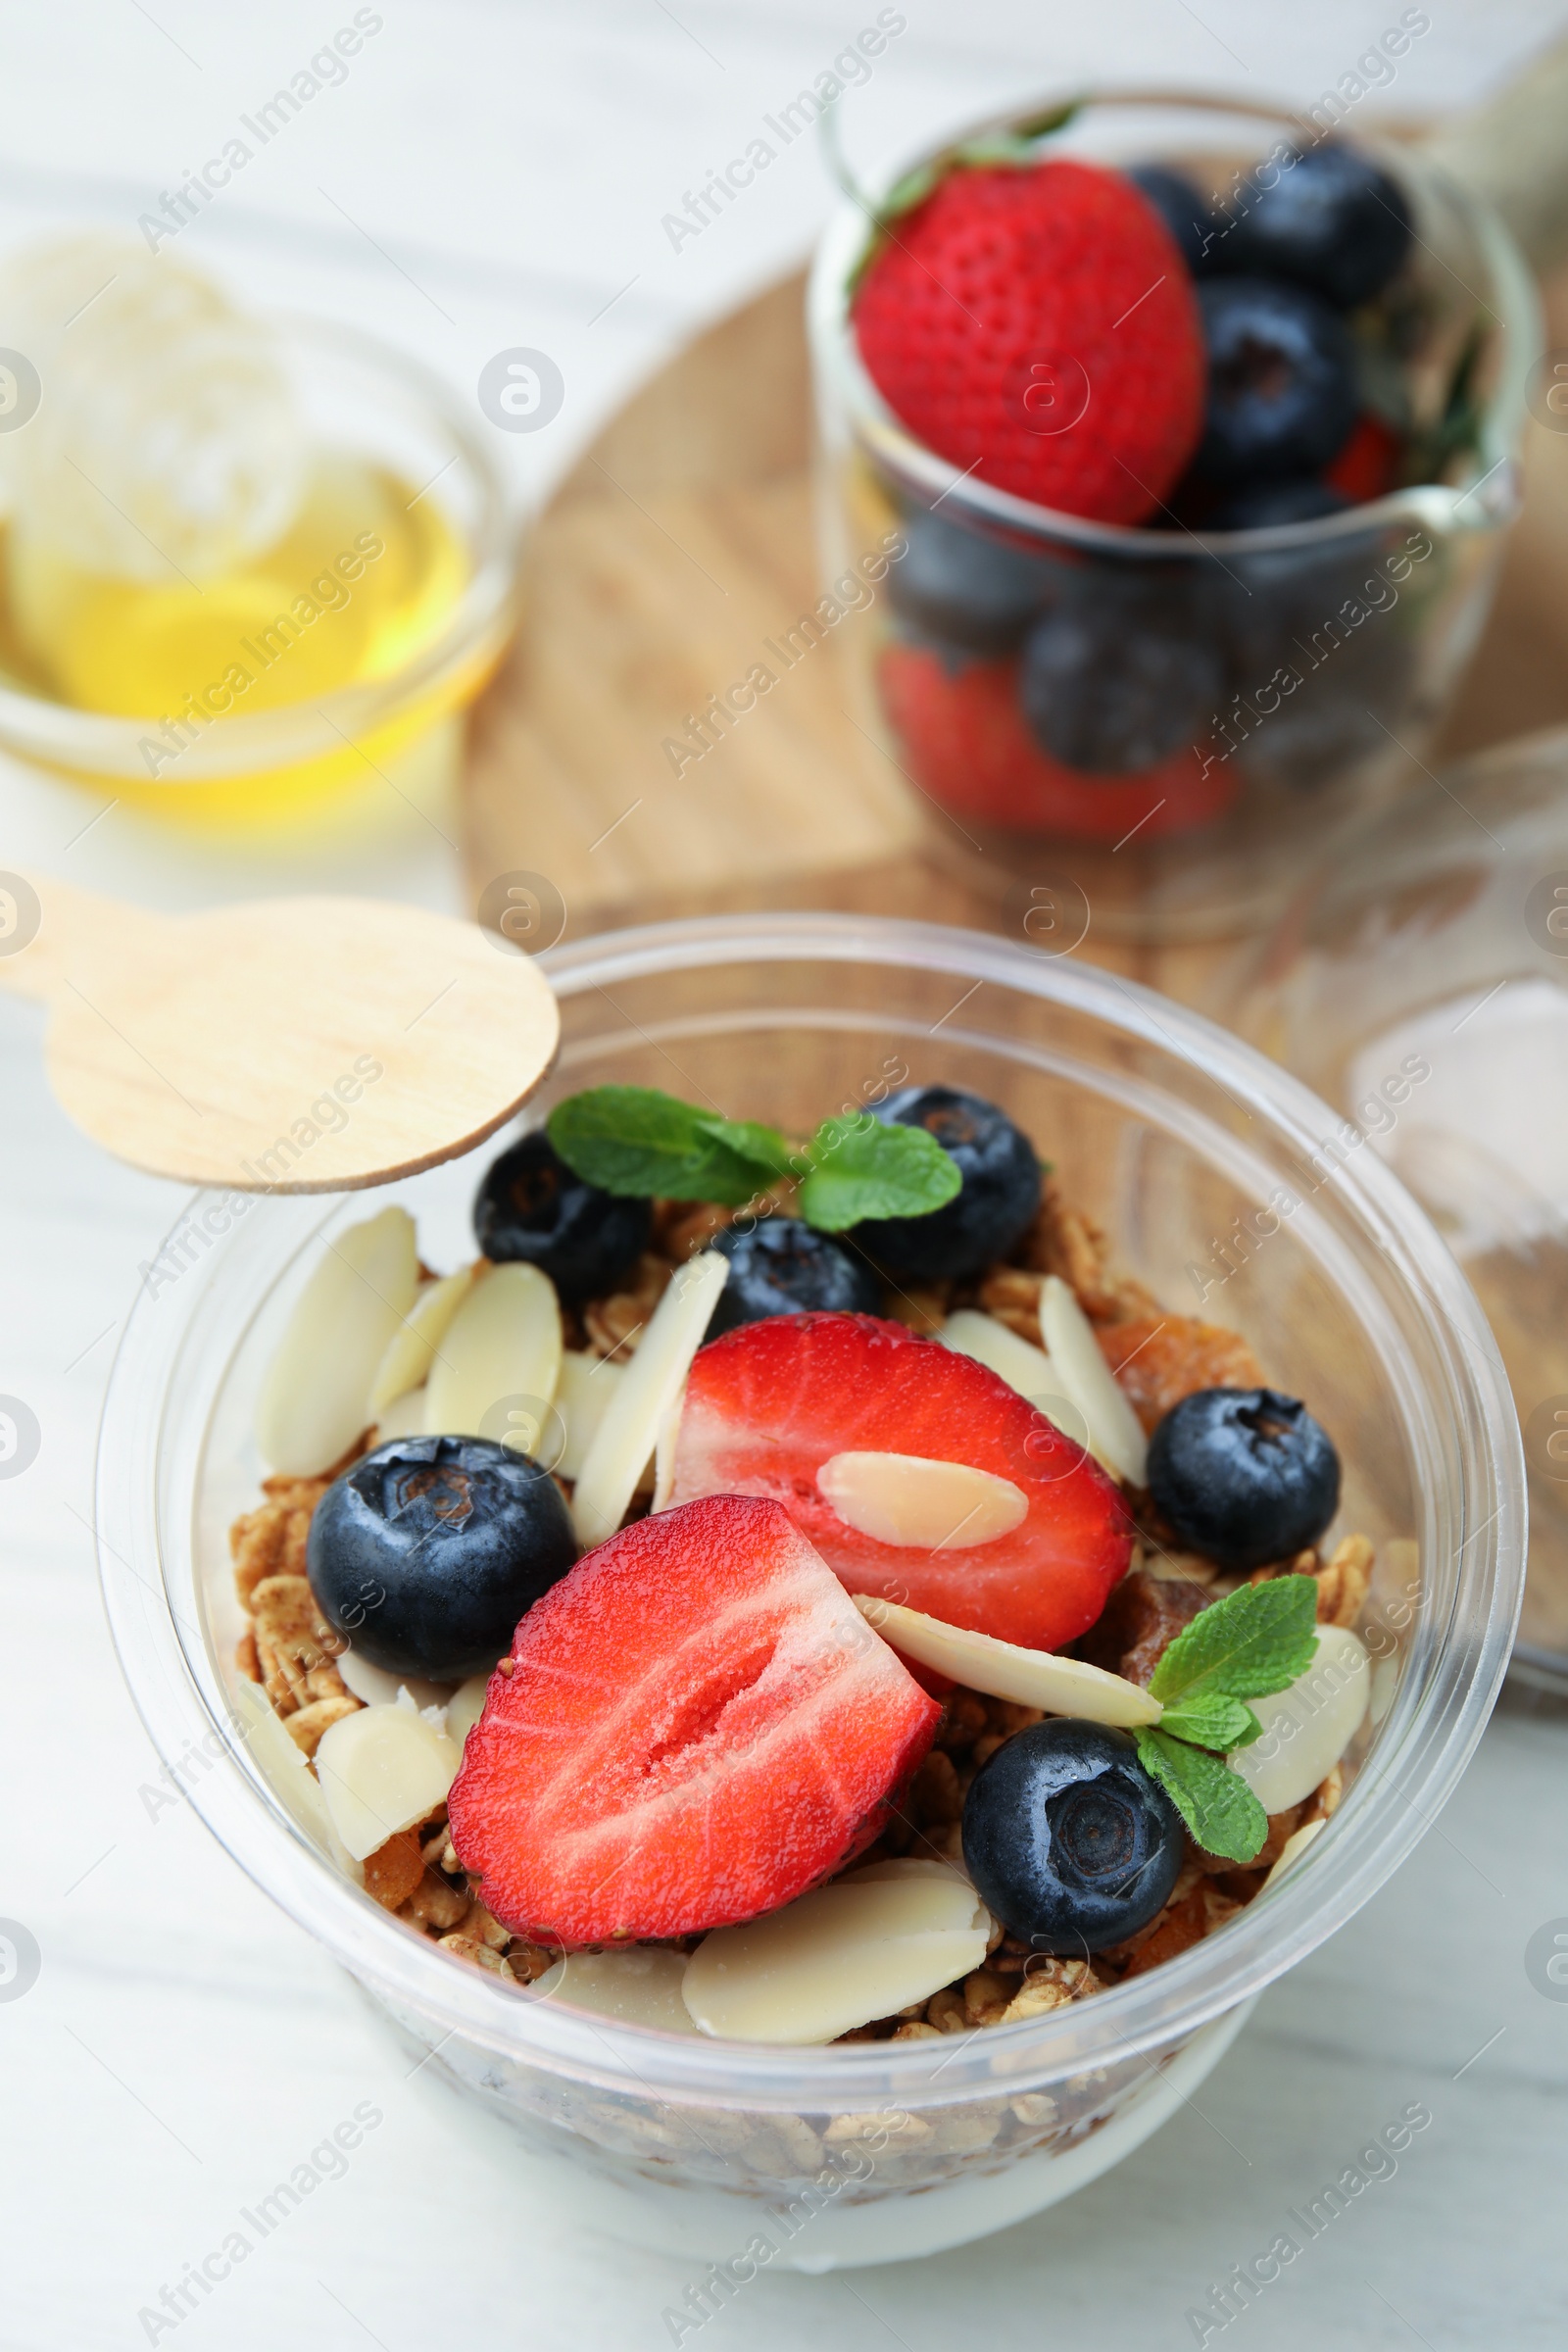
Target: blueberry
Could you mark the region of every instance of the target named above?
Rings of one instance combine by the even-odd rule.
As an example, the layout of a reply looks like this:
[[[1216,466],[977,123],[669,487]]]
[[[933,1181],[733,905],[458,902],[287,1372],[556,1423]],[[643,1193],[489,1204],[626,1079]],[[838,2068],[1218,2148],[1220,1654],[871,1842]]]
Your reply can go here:
[[[1315,668],[1309,668],[1298,642],[1291,650],[1300,684],[1250,733],[1237,756],[1245,774],[1257,783],[1305,792],[1331,783],[1368,760],[1387,757],[1408,711],[1415,672],[1415,652],[1409,640],[1387,616],[1378,613],[1364,622],[1358,634],[1334,648]]]
[[[1204,428],[1197,459],[1198,470],[1212,482],[1229,485],[1311,473],[1331,459],[1347,439],[1358,411],[1354,342],[1343,319],[1315,295],[1300,287],[1239,276],[1206,280],[1198,288],[1209,360],[1209,384]]]
[[[487,1171],[474,1202],[474,1228],[480,1251],[493,1262],[519,1261],[534,1264],[550,1278],[564,1301],[572,1305],[615,1288],[649,1243],[652,1209],[649,1200],[612,1196],[579,1179],[558,1155],[544,1131],[537,1131],[504,1152]]]
[[[313,1513],[307,1544],[307,1574],[324,1618],[369,1662],[395,1673],[453,1683],[491,1668],[508,1647],[518,1619],[574,1563],[576,1548],[566,1505],[553,1478],[527,1455],[477,1438],[421,1437],[390,1441],[359,1461],[327,1490]]]
[[[1236,219],[1209,258],[1223,269],[1289,279],[1341,308],[1353,308],[1380,292],[1394,275],[1409,249],[1412,233],[1408,204],[1396,181],[1366,155],[1338,142],[1327,142],[1297,156],[1272,186],[1258,191],[1245,214]]]
[[[1208,512],[1205,527],[1217,531],[1253,531],[1309,523],[1349,510],[1350,500],[1325,483],[1308,477],[1252,483],[1228,493]]]
[[[731,1269],[708,1326],[707,1337],[711,1340],[736,1327],[780,1314],[816,1309],[879,1314],[882,1306],[880,1287],[869,1267],[851,1250],[795,1218],[768,1216],[746,1231],[731,1229],[716,1235],[711,1246],[730,1260]]]
[[[1340,1494],[1340,1460],[1330,1438],[1299,1401],[1267,1389],[1215,1388],[1191,1394],[1175,1405],[1158,1424],[1150,1443],[1147,1478],[1152,1499],[1180,1541],[1229,1573],[1242,1574],[1291,1556],[1314,1543],[1335,1515]]]
[[[1031,1224],[1039,1208],[1043,1176],[1031,1143],[1001,1109],[980,1098],[950,1087],[906,1087],[890,1096],[873,1114],[882,1122],[924,1127],[956,1161],[962,1179],[961,1190],[943,1206],[924,1215],[864,1221],[853,1230],[853,1243],[894,1277],[918,1281],[972,1277],[1012,1248]]]
[[[1223,658],[1202,627],[1206,606],[1193,574],[1187,572],[1188,610],[1158,588],[1138,589],[1105,582],[1087,586],[1038,623],[1026,642],[1019,672],[1019,701],[1031,731],[1047,754],[1072,768],[1094,774],[1135,774],[1171,758],[1194,741],[1223,692]]]
[[[921,634],[969,652],[1000,655],[1013,651],[1051,592],[1054,569],[1014,547],[922,510],[914,510],[904,518],[907,552],[888,572],[888,589],[895,610]]]
[[[1211,239],[1212,223],[1209,204],[1198,187],[1179,171],[1154,164],[1132,168],[1125,174],[1151,202],[1174,239],[1189,270],[1196,274],[1202,268]]]
[[[1013,1735],[980,1766],[969,1788],[962,1818],[962,1858],[981,1899],[1015,1936],[1046,1953],[1086,1956],[1119,1942],[1154,1918],[1170,1895],[1186,1855],[1183,1826],[1170,1798],[1138,1762],[1135,1741],[1128,1734],[1093,1723],[1060,1718],[1042,1721]]]

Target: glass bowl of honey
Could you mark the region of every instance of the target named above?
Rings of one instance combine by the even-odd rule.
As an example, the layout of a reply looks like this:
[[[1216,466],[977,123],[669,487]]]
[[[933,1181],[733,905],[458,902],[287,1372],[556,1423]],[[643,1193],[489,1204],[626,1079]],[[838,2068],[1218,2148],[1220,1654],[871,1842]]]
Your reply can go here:
[[[98,317],[99,352],[33,326],[44,282],[56,312],[118,253],[101,240],[85,239],[35,258],[33,285],[1,278],[0,378],[0,749],[133,806],[208,830],[264,832],[398,800],[423,804],[438,796],[456,763],[462,712],[495,665],[511,630],[514,534],[500,474],[458,394],[404,354],[335,323],[301,318],[244,319],[194,273],[123,249],[111,284],[90,299],[83,324]]]

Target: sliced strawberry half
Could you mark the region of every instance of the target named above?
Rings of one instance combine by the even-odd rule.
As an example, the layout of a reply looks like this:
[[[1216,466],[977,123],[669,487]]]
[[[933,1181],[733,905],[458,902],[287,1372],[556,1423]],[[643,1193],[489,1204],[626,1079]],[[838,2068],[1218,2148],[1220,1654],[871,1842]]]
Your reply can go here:
[[[834,1576],[776,1502],[725,1494],[636,1522],[585,1556],[526,1613],[514,1636],[511,1676],[495,1675],[449,1796],[452,1842],[494,1915],[517,1934],[564,1945],[680,1935],[754,1919],[801,1894],[875,1837],[897,1792],[930,1744],[941,1710],[861,1620]]]
[[[1082,1449],[989,1368],[889,1321],[861,1315],[808,1313],[776,1316],[739,1328],[700,1350],[692,1366],[675,1446],[671,1499],[676,1503],[718,1493],[774,1496],[851,1591],[895,1599],[937,1618],[1024,1646],[1054,1650],[1092,1626],[1129,1562],[1133,1530],[1117,1488]],[[818,1487],[817,1473],[830,1456],[857,1451],[896,1453],[963,1463],[1013,1482],[1027,1497],[1027,1513],[1013,1530],[982,1544],[950,1548],[889,1544],[862,1533],[840,1517]]]

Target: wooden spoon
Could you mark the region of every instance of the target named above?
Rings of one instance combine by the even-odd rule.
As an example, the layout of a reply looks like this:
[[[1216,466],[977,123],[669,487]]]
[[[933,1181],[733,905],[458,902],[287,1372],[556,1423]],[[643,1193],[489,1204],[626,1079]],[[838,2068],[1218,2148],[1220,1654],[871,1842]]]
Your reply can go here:
[[[328,897],[254,901],[180,917],[162,916],[36,874],[0,873],[0,981],[49,1004],[46,1064],[59,1102],[91,1138],[133,1166],[186,1183],[247,1191],[313,1192],[372,1187],[466,1152],[515,1112],[551,1064],[560,1038],[557,1002],[534,961],[472,924],[403,905]]]

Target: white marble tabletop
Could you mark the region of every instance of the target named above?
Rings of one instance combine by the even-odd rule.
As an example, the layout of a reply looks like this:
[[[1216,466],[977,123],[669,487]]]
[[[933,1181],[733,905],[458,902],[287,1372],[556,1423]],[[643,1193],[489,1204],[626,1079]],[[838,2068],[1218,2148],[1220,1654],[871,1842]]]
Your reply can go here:
[[[8,1805],[0,1911],[35,1936],[42,1965],[24,1998],[0,2000],[0,2344],[17,2352],[94,2352],[176,2337],[192,2347],[518,2345],[654,2352],[691,2266],[545,2223],[457,2128],[432,2122],[346,1979],[230,1865],[187,1804],[152,1801],[157,1761],[122,1688],[98,1601],[88,1521],[97,1406],[137,1269],[177,1211],[175,1193],[105,1161],[63,1121],[41,1081],[33,1008],[0,997],[0,1392],[25,1399],[42,1430],[37,1460],[0,1486],[0,1749]],[[927,2263],[818,2278],[763,2276],[705,2332],[713,2345],[946,2348],[1005,2340],[1145,2351],[1198,2340],[1187,2311],[1413,2099],[1434,2122],[1227,2334],[1259,2346],[1558,2346],[1568,2278],[1561,2212],[1568,2012],[1526,1975],[1526,1942],[1568,1909],[1562,1826],[1568,1725],[1517,1708],[1495,1720],[1460,1791],[1405,1869],[1336,1940],[1274,1988],[1203,2092],[1126,2165],[1051,2215]],[[694,326],[798,260],[828,207],[825,173],[804,139],[703,234],[672,243],[662,218],[878,14],[807,0],[583,0],[572,10],[523,0],[386,0],[344,79],[322,90],[187,232],[190,253],[251,299],[329,314],[375,330],[466,389],[494,351],[528,344],[556,357],[568,393],[548,432],[498,438],[522,501],[536,499],[632,382]],[[82,220],[134,231],[137,220],[356,15],[298,0],[239,12],[203,0],[6,0],[0,101],[0,245]],[[1393,0],[1330,0],[1289,12],[1256,0],[1114,0],[1085,13],[1013,1],[903,0],[906,23],[847,107],[847,144],[867,159],[989,103],[1092,74],[1314,98],[1400,13]],[[0,864],[29,858],[156,904],[238,895],[283,878],[457,904],[456,867],[424,828],[392,826],[353,861],[227,858],[155,838],[125,814],[9,768],[0,771]],[[1562,24],[1550,0],[1437,0],[1384,103],[1416,111],[1464,101]],[[386,2125],[176,2330],[138,2319],[254,2200],[367,2098]]]

